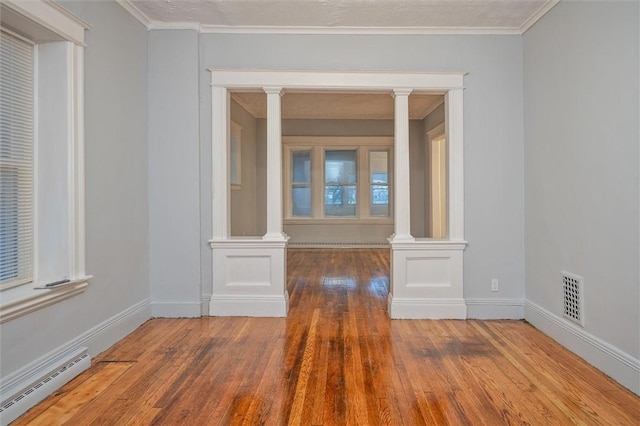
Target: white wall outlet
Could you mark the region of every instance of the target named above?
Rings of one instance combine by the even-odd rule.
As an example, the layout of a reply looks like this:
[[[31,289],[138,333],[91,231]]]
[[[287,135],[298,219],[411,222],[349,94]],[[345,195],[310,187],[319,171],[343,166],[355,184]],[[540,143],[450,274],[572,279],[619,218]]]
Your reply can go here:
[[[491,282],[491,291],[494,292],[498,292],[499,290],[499,288],[498,279],[492,279]]]

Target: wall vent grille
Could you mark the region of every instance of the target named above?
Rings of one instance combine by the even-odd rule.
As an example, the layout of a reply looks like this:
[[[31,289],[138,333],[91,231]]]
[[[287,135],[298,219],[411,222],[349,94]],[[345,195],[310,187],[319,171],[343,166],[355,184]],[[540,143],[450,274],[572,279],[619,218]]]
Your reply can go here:
[[[39,381],[9,400],[3,401],[0,405],[0,424],[4,425],[10,423],[37,403],[41,401],[60,387],[68,382],[82,372],[90,367],[91,363],[91,358],[86,352],[87,348],[80,348],[66,361],[54,371],[43,378]]]
[[[563,313],[564,317],[584,327],[583,296],[583,278],[579,276],[563,271],[562,273],[563,293]]]

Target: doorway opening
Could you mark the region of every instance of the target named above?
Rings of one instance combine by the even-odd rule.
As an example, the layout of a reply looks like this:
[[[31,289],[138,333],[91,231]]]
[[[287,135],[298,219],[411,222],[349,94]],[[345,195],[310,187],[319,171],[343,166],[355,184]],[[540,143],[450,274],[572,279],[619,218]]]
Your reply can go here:
[[[327,231],[350,219],[348,225],[362,226],[361,220],[389,220],[394,232],[387,240],[391,250],[391,281],[389,286],[388,311],[392,318],[466,318],[466,305],[463,297],[462,256],[467,243],[464,239],[463,148],[463,73],[418,73],[212,70],[212,220],[213,290],[209,312],[214,315],[285,316],[288,308],[288,294],[286,288],[286,252],[291,237],[285,233],[287,215],[311,215],[307,226],[314,225],[311,220],[321,220]],[[329,95],[335,92],[342,94],[391,94],[393,98],[393,146],[386,154],[387,168],[379,167],[379,156],[370,152],[362,156],[360,145],[320,146],[320,160],[312,161],[313,152],[291,153],[283,158],[283,94],[317,94]],[[238,176],[244,177],[243,165],[238,163],[238,153],[244,150],[245,136],[231,125],[231,92],[260,91],[266,93],[266,180],[266,232],[262,235],[256,219],[254,236],[235,236],[231,230],[230,193],[233,185],[239,185]],[[432,191],[446,196],[439,205],[444,205],[446,235],[438,239],[425,237],[432,229],[436,214],[414,215],[411,203],[413,161],[428,162],[424,155],[417,160],[411,153],[410,98],[412,94],[438,94],[444,99],[445,149],[424,151],[438,153],[444,160],[445,179],[438,179],[447,189]],[[434,187],[422,180],[423,189],[422,198],[430,203],[432,198],[424,195]],[[314,163],[321,177],[313,182]],[[283,171],[297,179],[285,181]],[[378,164],[374,167],[362,167],[367,162]],[[374,216],[384,213],[389,216],[382,219]]]

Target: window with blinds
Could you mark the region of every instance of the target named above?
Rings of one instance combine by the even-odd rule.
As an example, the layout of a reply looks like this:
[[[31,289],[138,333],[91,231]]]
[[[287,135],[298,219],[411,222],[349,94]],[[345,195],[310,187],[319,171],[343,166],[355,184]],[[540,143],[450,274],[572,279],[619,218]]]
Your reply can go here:
[[[0,204],[0,289],[11,287],[31,281],[33,276],[33,139],[34,118],[33,44],[3,29],[0,33]]]

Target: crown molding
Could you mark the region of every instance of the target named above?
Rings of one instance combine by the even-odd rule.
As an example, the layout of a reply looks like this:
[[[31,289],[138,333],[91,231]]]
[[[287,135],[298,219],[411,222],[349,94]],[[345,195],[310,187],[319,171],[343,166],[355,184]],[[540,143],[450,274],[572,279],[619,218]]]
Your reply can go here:
[[[549,0],[545,3],[519,27],[339,27],[317,26],[242,26],[208,25],[195,22],[168,22],[152,20],[144,13],[130,0],[114,0],[149,30],[193,30],[208,34],[248,34],[313,35],[522,35],[550,10],[560,2],[560,0]]]
[[[532,15],[520,26],[520,34],[523,34],[530,28],[549,11],[558,4],[561,0],[549,0],[544,4]]]
[[[202,32],[202,27],[199,23],[195,22],[171,22],[153,21],[147,26],[148,30],[193,30],[197,31]]]
[[[422,119],[426,118],[427,116],[433,112],[440,106],[444,104],[444,95],[442,98],[430,106],[424,113],[422,117]]]
[[[267,118],[265,117],[261,117],[258,113],[240,98],[231,93],[231,99],[233,100],[239,105],[246,110],[249,114],[253,116],[253,118]]]
[[[303,35],[517,35],[521,34],[520,28],[511,27],[499,28],[487,27],[483,28],[461,27],[325,27],[281,26],[235,26],[204,25],[200,26],[200,33],[221,34],[280,34]]]
[[[141,11],[129,0],[114,0],[128,12],[136,19],[148,29],[153,22],[151,19],[150,19]]]

